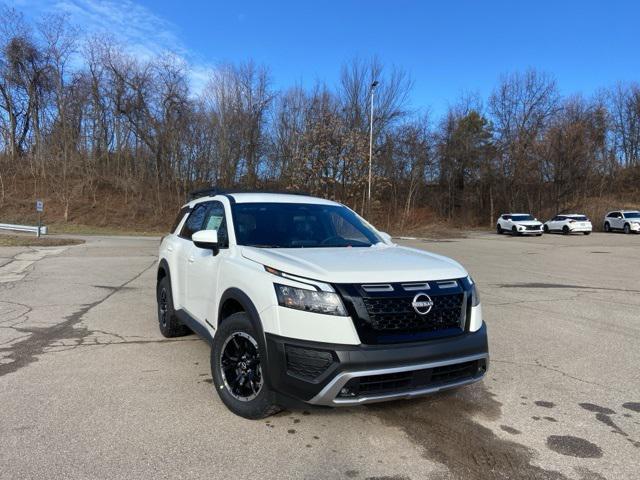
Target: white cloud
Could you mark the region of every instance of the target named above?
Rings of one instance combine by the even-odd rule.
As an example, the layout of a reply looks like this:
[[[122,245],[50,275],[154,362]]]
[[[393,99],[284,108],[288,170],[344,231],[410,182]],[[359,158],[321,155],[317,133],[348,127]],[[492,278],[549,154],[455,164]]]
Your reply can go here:
[[[50,13],[67,14],[72,23],[80,28],[85,35],[106,34],[118,41],[128,53],[142,60],[148,60],[158,55],[169,52],[183,60],[188,66],[189,76],[194,93],[198,93],[204,86],[212,70],[209,65],[201,61],[195,53],[188,50],[180,39],[176,25],[166,19],[159,16],[149,9],[130,0],[56,0],[52,1],[40,0],[31,1],[17,0],[17,7],[26,13],[28,8],[30,17]]]
[[[196,63],[190,63],[189,75],[192,91],[197,94],[202,92],[205,88],[210,80],[215,70],[215,67],[209,64],[204,63],[200,64]]]

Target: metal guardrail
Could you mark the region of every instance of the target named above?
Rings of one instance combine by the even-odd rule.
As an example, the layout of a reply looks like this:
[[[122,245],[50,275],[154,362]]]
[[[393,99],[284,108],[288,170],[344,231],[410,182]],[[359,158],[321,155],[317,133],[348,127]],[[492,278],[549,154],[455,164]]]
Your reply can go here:
[[[0,230],[8,230],[22,232],[27,232],[31,233],[38,234],[38,226],[32,226],[13,224],[6,224],[0,223]],[[48,231],[47,226],[40,226],[40,235],[46,235]]]

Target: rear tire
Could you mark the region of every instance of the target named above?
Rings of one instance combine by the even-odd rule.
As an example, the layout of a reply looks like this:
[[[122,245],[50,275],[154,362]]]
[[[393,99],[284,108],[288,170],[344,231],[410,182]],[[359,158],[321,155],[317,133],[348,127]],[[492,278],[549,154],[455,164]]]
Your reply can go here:
[[[611,231],[610,223],[606,222],[604,224],[604,231],[608,233]]]
[[[175,313],[172,297],[171,284],[169,277],[165,276],[157,285],[157,294],[158,316],[159,328],[162,335],[167,338],[179,337],[187,335],[191,333],[190,329],[179,321]]]
[[[247,314],[243,312],[238,312],[223,320],[215,335],[211,351],[211,367],[214,386],[222,402],[236,415],[249,419],[260,419],[273,415],[282,409],[275,402],[275,396],[269,387],[261,360],[266,358],[266,350],[263,339],[256,332]]]

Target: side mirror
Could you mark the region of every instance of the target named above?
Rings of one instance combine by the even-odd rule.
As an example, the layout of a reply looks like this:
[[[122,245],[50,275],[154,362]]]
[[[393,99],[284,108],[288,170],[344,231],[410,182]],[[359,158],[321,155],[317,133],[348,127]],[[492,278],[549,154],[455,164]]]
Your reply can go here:
[[[203,249],[207,249],[212,250],[216,254],[219,248],[218,243],[218,235],[216,230],[202,230],[195,232],[192,236],[192,241],[196,247]]]
[[[384,242],[388,244],[393,244],[392,239],[392,238],[388,233],[384,232],[379,232]]]

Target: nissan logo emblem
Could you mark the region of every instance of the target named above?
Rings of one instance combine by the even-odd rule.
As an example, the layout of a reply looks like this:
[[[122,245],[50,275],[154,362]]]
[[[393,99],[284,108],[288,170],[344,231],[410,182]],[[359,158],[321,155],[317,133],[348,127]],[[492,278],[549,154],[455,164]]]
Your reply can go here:
[[[415,295],[411,304],[416,313],[420,315],[425,315],[429,313],[432,308],[434,304],[431,298],[425,293],[419,293]]]

